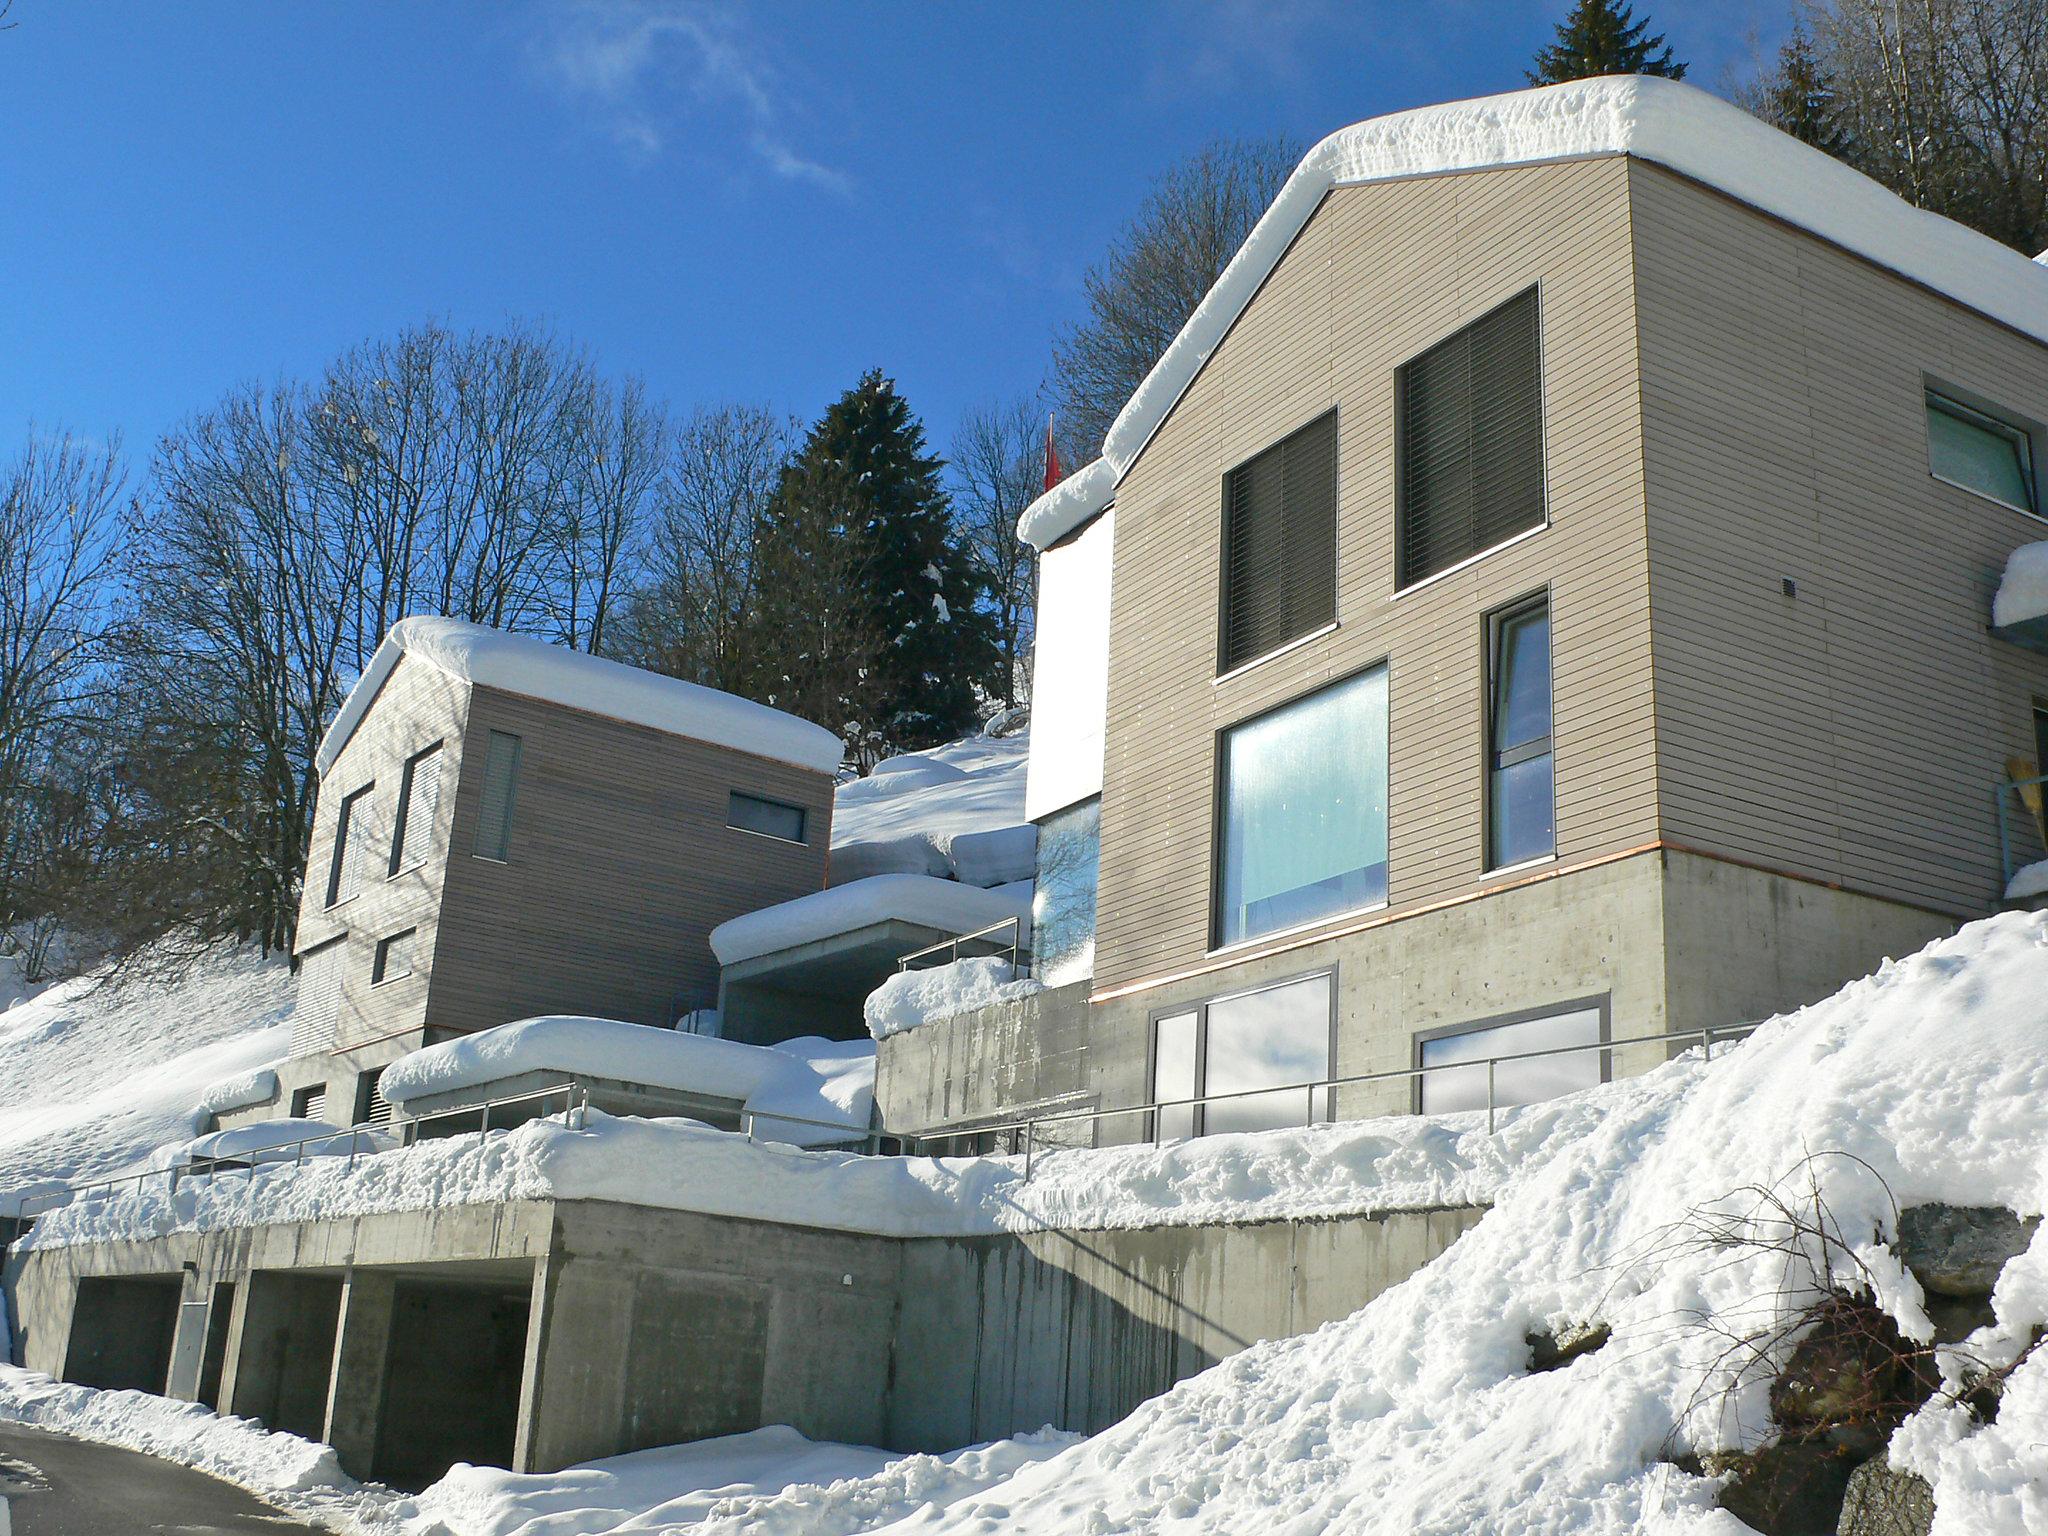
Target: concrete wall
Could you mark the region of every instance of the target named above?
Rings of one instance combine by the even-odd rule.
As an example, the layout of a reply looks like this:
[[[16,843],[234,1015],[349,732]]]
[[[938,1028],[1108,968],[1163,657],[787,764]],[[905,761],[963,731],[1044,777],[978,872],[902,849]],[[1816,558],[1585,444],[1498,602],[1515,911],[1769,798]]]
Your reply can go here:
[[[1459,1209],[1328,1220],[910,1241],[903,1261],[903,1303],[886,1443],[902,1449],[938,1450],[1046,1426],[1092,1432],[1118,1421],[1148,1398],[1261,1339],[1294,1335],[1349,1314],[1438,1255],[1484,1214],[1480,1209]]]
[[[876,1094],[883,1125],[893,1130],[924,1132],[1035,1111],[1097,1107],[1103,1100],[1103,1080],[1121,1088],[1110,1053],[1102,1050],[1091,1026],[1087,1001],[1090,983],[1084,980],[1009,1003],[931,1023],[888,1037],[878,1043]]]

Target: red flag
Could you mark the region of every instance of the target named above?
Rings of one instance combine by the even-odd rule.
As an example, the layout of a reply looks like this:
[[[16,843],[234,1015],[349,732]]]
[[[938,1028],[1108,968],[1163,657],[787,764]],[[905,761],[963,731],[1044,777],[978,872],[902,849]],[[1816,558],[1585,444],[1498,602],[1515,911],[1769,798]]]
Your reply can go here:
[[[1049,492],[1056,487],[1063,477],[1054,439],[1053,418],[1049,415],[1045,441],[1045,457],[1044,490]]]

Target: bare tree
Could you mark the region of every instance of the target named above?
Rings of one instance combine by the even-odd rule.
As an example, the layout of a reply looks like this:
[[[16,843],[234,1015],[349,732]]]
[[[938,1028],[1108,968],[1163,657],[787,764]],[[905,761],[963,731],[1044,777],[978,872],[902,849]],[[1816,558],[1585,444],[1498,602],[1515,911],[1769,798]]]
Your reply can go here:
[[[1962,221],[2030,255],[2048,244],[2048,8],[2038,0],[1803,0],[1801,27],[1765,76],[1738,94],[1751,109],[1829,150],[1917,205]]]
[[[115,551],[126,482],[118,442],[93,447],[67,434],[53,438],[32,435],[13,459],[0,467],[0,925],[21,948],[32,974],[39,969],[57,920],[48,886],[72,828],[65,766],[104,677],[104,652],[115,582]]]
[[[662,479],[665,430],[662,414],[648,403],[642,383],[632,379],[617,387],[590,375],[581,380],[570,398],[565,444],[570,466],[564,495],[551,523],[553,579],[544,589],[554,637],[569,647],[597,653],[610,651],[615,617],[626,602],[630,560],[652,517],[657,489]]]
[[[970,552],[987,582],[995,614],[1002,661],[1003,703],[1014,706],[1028,687],[1026,672],[1032,639],[1035,602],[1035,564],[1032,549],[1017,536],[1018,518],[1044,488],[1046,426],[1034,400],[1028,398],[978,405],[963,417],[953,437],[949,458],[952,502]]]
[[[696,409],[669,438],[649,532],[644,583],[634,598],[627,652],[640,664],[728,691],[742,688],[752,667],[746,646],[759,635],[752,622],[758,590],[757,547],[761,527],[794,446],[796,425],[765,406],[727,404]]]
[[[1104,258],[1084,275],[1088,317],[1055,337],[1051,391],[1084,459],[1092,456],[1116,415],[1224,269],[1300,158],[1300,147],[1289,138],[1214,141],[1162,175],[1151,188],[1132,221],[1118,234]]]

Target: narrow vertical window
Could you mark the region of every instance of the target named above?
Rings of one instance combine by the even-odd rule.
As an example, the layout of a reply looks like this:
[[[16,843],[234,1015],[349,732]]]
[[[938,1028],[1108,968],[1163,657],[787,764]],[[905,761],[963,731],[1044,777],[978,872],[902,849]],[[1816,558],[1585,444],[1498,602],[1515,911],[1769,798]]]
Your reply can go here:
[[[1550,855],[1555,851],[1551,700],[1550,624],[1546,598],[1496,616],[1490,623],[1490,669],[1488,739],[1488,868],[1496,868]]]
[[[439,742],[409,759],[404,768],[393,835],[389,873],[395,874],[422,864],[427,861],[433,840],[440,798],[443,756]]]
[[[1032,920],[1033,971],[1047,986],[1057,986],[1089,977],[1093,973],[1099,852],[1099,798],[1093,798],[1049,816],[1039,824]]]
[[[510,841],[522,746],[520,736],[495,730],[489,732],[479,815],[474,852],[479,857],[504,863],[509,857]]]
[[[1182,1102],[1197,1097],[1197,1046],[1199,1013],[1192,1011],[1160,1017],[1155,1024],[1153,1102],[1170,1105],[1157,1111],[1156,1139],[1163,1141],[1194,1137],[1198,1123],[1197,1106]]]
[[[330,1050],[335,1043],[342,999],[343,967],[347,951],[346,940],[339,937],[301,955],[290,1035],[290,1052],[295,1056]]]
[[[1335,537],[1337,494],[1337,416],[1331,411],[1228,473],[1224,485],[1223,583],[1219,670],[1229,671],[1333,622],[1335,615]]]
[[[338,815],[331,858],[326,905],[333,906],[354,896],[360,887],[367,829],[363,826],[373,785],[367,785],[343,799]]]

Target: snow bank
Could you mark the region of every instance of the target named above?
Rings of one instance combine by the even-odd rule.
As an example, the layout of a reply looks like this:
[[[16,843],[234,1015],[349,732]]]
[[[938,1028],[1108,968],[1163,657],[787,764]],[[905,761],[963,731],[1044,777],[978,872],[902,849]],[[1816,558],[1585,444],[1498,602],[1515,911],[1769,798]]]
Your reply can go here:
[[[726,693],[531,638],[449,618],[416,615],[399,621],[385,637],[326,732],[315,759],[318,771],[325,775],[402,656],[410,655],[461,681],[589,712],[829,774],[838,772],[843,745],[833,732],[773,708]]]
[[[925,875],[888,873],[837,886],[729,920],[710,931],[709,943],[720,964],[729,965],[895,919],[951,934],[971,932],[1017,915],[1029,919],[1030,895],[1013,887],[991,890]]]
[[[222,1080],[260,1074],[286,1055],[293,993],[289,971],[281,960],[263,960],[252,951],[224,950],[194,963],[174,982],[141,977],[111,983],[89,977],[61,982],[0,1013],[0,1210],[13,1211],[17,1199],[76,1181],[116,1177],[160,1163],[160,1148],[185,1141],[205,1129],[204,1099]]]
[[[1668,1463],[1674,1453],[1754,1446],[1770,1435],[1766,1384],[1784,1349],[1762,1371],[1735,1375],[1730,1340],[1777,1323],[1805,1296],[1765,1225],[1754,1244],[1684,1240],[1698,1211],[1741,1222],[1761,1185],[1808,1211],[1816,1192],[1907,1337],[1930,1336],[1919,1285],[1884,1248],[1898,1208],[1929,1201],[2004,1206],[2028,1216],[2048,1206],[2048,1053],[2041,1050],[2041,998],[2048,989],[2048,915],[2012,913],[1981,922],[1760,1031],[1706,1069],[1683,1065],[1583,1096],[1602,1112],[1559,1122],[1540,1154],[1509,1169],[1493,1212],[1440,1258],[1354,1315],[1300,1338],[1260,1343],[1145,1405],[1120,1425],[915,1528],[919,1533],[1002,1530],[1009,1536],[1124,1531],[1303,1533],[1339,1529],[1365,1536],[1592,1536],[1747,1529],[1713,1508],[1714,1483]],[[2048,1349],[2010,1375],[1995,1423],[1982,1426],[1961,1408],[1930,1404],[1893,1439],[1893,1455],[1934,1483],[1937,1536],[2024,1536],[2048,1508]],[[1991,1364],[2015,1359],[2048,1317],[2048,1224],[1999,1280],[1996,1325],[1967,1342]],[[1530,1374],[1527,1332],[1591,1319],[1611,1325],[1612,1342],[1558,1372]]]
[[[2035,542],[2018,547],[2009,555],[1993,603],[1992,624],[2001,628],[2048,615],[2048,542]]]
[[[409,1528],[401,1518],[411,1503],[377,1486],[361,1486],[344,1474],[331,1448],[285,1433],[269,1431],[253,1420],[217,1415],[200,1405],[133,1391],[101,1391],[62,1383],[43,1375],[0,1363],[0,1420],[35,1426],[160,1457],[246,1488],[278,1509],[331,1530],[397,1536]]]
[[[499,1083],[517,1075],[537,1072],[607,1078],[736,1101],[746,1108],[804,1120],[868,1126],[872,1101],[874,1050],[866,1041],[844,1044],[806,1038],[767,1047],[602,1018],[557,1015],[522,1020],[428,1046],[391,1063],[381,1081],[386,1098],[401,1109],[425,1097]],[[759,1136],[806,1145],[845,1139],[822,1128],[767,1121],[756,1126]]]
[[[1019,534],[1041,551],[1108,501],[1110,480],[1120,479],[1332,186],[1622,153],[1671,168],[1918,281],[2038,340],[2048,341],[2048,276],[2039,265],[1970,228],[1913,207],[1870,179],[1701,89],[1640,75],[1599,78],[1416,109],[1340,128],[1309,151],[1225,270],[1116,418],[1103,443],[1104,472],[1093,464],[1030,506],[1020,521]],[[1092,478],[1062,499],[1059,493],[1084,476]]]
[[[421,1516],[440,1519],[455,1536],[610,1536],[616,1532],[689,1531],[695,1536],[815,1536],[866,1531],[907,1516],[929,1516],[1079,1439],[1051,1430],[938,1456],[898,1454],[865,1447],[815,1442],[782,1425],[747,1433],[624,1455],[548,1474],[526,1475],[460,1465],[419,1497]]]
[[[998,957],[973,957],[944,966],[895,974],[865,1000],[864,1015],[869,1032],[877,1041],[933,1021],[1001,1002],[1012,1001],[1044,990],[1043,983],[1031,978],[1017,978],[1013,964]]]
[[[886,759],[868,776],[841,784],[835,797],[830,879],[837,886],[887,874],[919,874],[988,886],[1031,876],[1028,866],[1019,873],[1014,850],[1023,837],[1036,838],[1025,816],[1025,780],[1030,753],[1030,732],[1018,731],[1004,736],[978,735],[923,752]],[[983,834],[998,834],[995,842],[975,841]]]
[[[279,1081],[275,1071],[266,1067],[235,1074],[214,1084],[201,1096],[200,1107],[207,1114],[218,1115],[274,1101],[279,1091]]]

